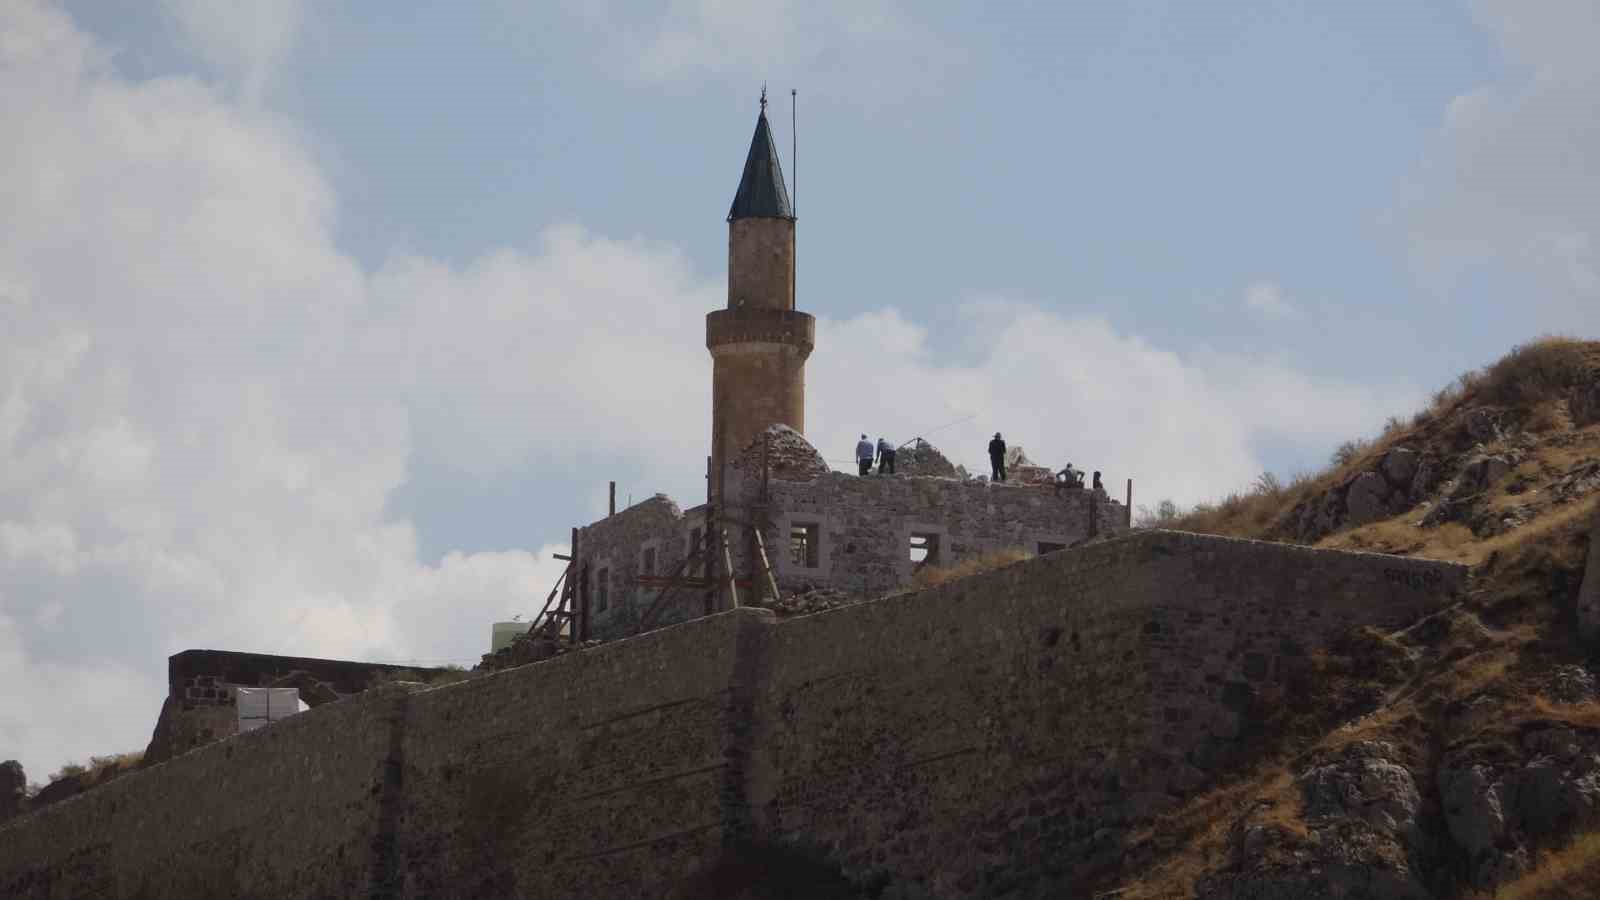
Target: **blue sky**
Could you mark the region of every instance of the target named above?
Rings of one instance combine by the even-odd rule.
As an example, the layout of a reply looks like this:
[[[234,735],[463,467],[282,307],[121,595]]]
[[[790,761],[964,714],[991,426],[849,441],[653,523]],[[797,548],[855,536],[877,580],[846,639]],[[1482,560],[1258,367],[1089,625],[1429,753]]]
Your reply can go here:
[[[0,158],[0,527],[0,674],[24,688],[0,704],[0,757],[17,754],[37,779],[66,759],[143,745],[160,702],[164,655],[193,646],[470,663],[492,622],[542,600],[569,528],[602,513],[607,479],[627,500],[664,490],[688,504],[698,500],[710,411],[701,315],[724,303],[725,222],[765,81],[780,145],[790,147],[790,89],[799,90],[799,305],[821,320],[808,383],[808,434],[829,457],[846,458],[858,432],[929,437],[954,458],[978,465],[994,429],[1046,462],[1072,461],[1136,483],[1136,502],[1216,498],[1268,469],[1283,475],[1321,465],[1335,445],[1416,409],[1433,389],[1540,333],[1600,334],[1600,165],[1600,12],[1589,2],[974,4],[677,0],[653,3],[67,2],[16,0],[0,10],[0,120],[16,124]],[[95,694],[93,714],[56,714]]]

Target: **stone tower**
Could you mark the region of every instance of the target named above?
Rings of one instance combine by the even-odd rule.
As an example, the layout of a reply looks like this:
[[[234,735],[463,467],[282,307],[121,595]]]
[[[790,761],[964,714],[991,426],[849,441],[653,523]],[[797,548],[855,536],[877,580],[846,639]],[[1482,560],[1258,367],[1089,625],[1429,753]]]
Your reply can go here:
[[[770,425],[781,423],[804,432],[804,366],[814,344],[814,317],[795,309],[795,218],[766,113],[765,94],[737,192],[729,212],[728,306],[706,315],[706,344],[713,358],[712,490],[719,495],[722,467]]]

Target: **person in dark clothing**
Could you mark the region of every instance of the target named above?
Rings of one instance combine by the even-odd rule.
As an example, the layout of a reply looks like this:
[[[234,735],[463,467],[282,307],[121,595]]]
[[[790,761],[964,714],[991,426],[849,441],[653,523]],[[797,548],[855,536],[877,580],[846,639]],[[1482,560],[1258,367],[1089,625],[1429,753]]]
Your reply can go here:
[[[896,454],[896,448],[881,436],[877,443],[878,463],[878,475],[895,474]]]
[[[989,442],[988,447],[989,456],[991,461],[992,475],[993,480],[1002,482],[1006,481],[1005,458],[1007,447],[1000,433],[996,432],[993,439]]]
[[[1092,490],[1094,491],[1103,493],[1104,489],[1101,478],[1101,472],[1095,471],[1092,477]]]
[[[1055,473],[1055,492],[1058,496],[1063,489],[1077,490],[1082,488],[1083,473],[1075,468],[1069,461],[1064,468]]]
[[[874,461],[874,446],[866,434],[862,434],[856,446],[856,454],[859,470],[858,474],[863,477],[869,474]]]

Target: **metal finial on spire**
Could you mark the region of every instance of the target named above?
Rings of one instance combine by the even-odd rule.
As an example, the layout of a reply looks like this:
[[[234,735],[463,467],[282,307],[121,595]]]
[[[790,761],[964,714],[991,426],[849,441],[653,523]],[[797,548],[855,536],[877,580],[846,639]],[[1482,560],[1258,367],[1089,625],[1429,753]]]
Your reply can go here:
[[[760,108],[762,115],[764,115],[767,107],[767,83],[764,81],[762,86],[760,98]]]

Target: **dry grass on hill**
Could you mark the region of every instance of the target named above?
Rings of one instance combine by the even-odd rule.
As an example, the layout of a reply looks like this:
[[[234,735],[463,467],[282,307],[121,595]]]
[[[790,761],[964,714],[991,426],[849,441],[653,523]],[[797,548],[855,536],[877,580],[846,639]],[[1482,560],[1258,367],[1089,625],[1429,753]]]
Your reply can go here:
[[[1032,557],[1022,548],[1006,548],[965,559],[949,567],[925,566],[913,575],[913,589],[925,589],[1002,567]]]
[[[1322,494],[1373,464],[1388,450],[1403,442],[1427,441],[1437,436],[1442,422],[1466,406],[1500,406],[1518,408],[1526,413],[1525,428],[1538,434],[1571,426],[1565,407],[1565,393],[1580,384],[1600,378],[1600,342],[1551,335],[1515,348],[1509,355],[1481,370],[1466,373],[1434,395],[1429,406],[1415,414],[1409,423],[1397,418],[1389,420],[1382,434],[1373,439],[1348,441],[1337,450],[1329,466],[1318,472],[1297,474],[1285,482],[1267,473],[1249,488],[1174,516],[1142,515],[1141,524],[1173,529],[1246,538],[1287,539],[1287,518],[1300,503]]]
[[[1548,489],[1561,474],[1600,458],[1600,425],[1574,429],[1565,398],[1575,386],[1600,379],[1600,343],[1548,338],[1517,349],[1505,359],[1458,380],[1408,423],[1395,421],[1373,442],[1346,445],[1328,469],[1283,485],[1266,478],[1249,491],[1154,525],[1252,538],[1282,539],[1286,518],[1296,505],[1375,465],[1382,453],[1396,445],[1460,439],[1446,428],[1475,405],[1514,410],[1521,430],[1537,437],[1486,504],[1508,508],[1543,497],[1531,519],[1505,533],[1480,537],[1458,521],[1424,529],[1418,509],[1327,536],[1318,546],[1414,555],[1461,562],[1474,567],[1473,587],[1460,607],[1446,612],[1445,638],[1424,640],[1412,635],[1381,636],[1386,642],[1405,637],[1408,674],[1386,679],[1381,700],[1364,713],[1331,718],[1319,731],[1314,722],[1275,722],[1276,738],[1211,792],[1191,799],[1133,835],[1123,871],[1099,884],[1120,900],[1192,897],[1203,878],[1231,878],[1240,822],[1264,826],[1284,836],[1261,853],[1299,846],[1314,823],[1305,822],[1296,773],[1358,741],[1383,741],[1394,747],[1427,792],[1442,749],[1476,746],[1514,758],[1520,751],[1522,730],[1560,724],[1591,733],[1600,731],[1600,701],[1562,703],[1545,695],[1556,667],[1585,666],[1593,657],[1572,628],[1571,604],[1585,565],[1589,528],[1600,502],[1600,491],[1566,501]],[[1537,849],[1533,871],[1500,887],[1493,897],[1520,900],[1600,897],[1600,832]],[[1312,674],[1310,695],[1322,694],[1349,674],[1324,665]],[[1444,873],[1439,896],[1477,897]],[[1462,731],[1461,709],[1484,710],[1479,724]],[[1294,869],[1305,861],[1265,859],[1266,865]]]
[[[102,756],[91,756],[87,764],[68,763],[64,765],[47,780],[52,783],[68,777],[78,777],[84,789],[105,783],[137,769],[141,766],[144,755],[143,750],[125,753]]]

